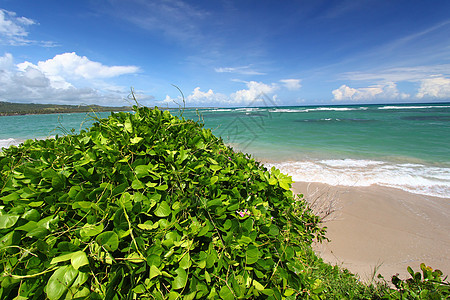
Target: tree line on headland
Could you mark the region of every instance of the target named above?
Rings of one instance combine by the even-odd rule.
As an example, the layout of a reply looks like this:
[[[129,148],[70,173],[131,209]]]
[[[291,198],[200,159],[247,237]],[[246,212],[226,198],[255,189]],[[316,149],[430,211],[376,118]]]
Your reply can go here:
[[[26,103],[22,103],[0,102],[0,116],[22,115],[33,114],[43,114],[66,113],[80,113],[93,111],[98,112],[121,111],[130,111],[132,108],[129,106],[114,107],[94,105],[67,105],[45,104]]]

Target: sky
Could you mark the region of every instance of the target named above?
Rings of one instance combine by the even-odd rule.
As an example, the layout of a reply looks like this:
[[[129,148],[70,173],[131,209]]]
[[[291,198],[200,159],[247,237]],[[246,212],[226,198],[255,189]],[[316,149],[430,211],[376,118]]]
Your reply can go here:
[[[129,105],[129,95],[132,87],[140,104],[148,106],[175,106],[184,100],[187,107],[234,107],[269,105],[286,106],[397,103],[450,102],[450,0],[421,1],[417,0],[350,0],[346,1],[304,0],[289,1],[247,0],[234,1],[218,0],[201,0],[193,1],[171,0],[152,1],[140,0],[60,0],[0,0],[0,101],[27,103],[92,104],[116,106]]]

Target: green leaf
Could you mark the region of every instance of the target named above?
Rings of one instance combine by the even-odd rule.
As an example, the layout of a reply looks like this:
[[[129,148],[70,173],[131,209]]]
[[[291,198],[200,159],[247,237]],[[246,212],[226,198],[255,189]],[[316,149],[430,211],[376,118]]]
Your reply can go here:
[[[214,206],[220,206],[222,205],[222,201],[220,198],[218,199],[211,200],[207,202],[207,206],[208,208]]]
[[[271,176],[269,180],[269,184],[272,185],[276,185],[276,184],[278,181],[276,178]]]
[[[294,294],[295,292],[295,290],[291,288],[289,288],[284,292],[284,296],[290,296]]]
[[[64,266],[57,269],[52,275],[49,279],[45,289],[47,294],[47,297],[51,300],[56,300],[60,299],[72,284],[78,275],[78,271],[73,268],[74,267],[70,266]]]
[[[189,253],[186,253],[179,262],[179,266],[184,269],[188,269],[191,266],[190,257]]]
[[[265,289],[261,290],[261,293],[268,296],[272,296],[274,295],[274,291],[271,289]]]
[[[21,230],[27,232],[27,233],[32,231],[36,229],[37,223],[38,222],[32,221],[29,222],[23,225],[16,228],[14,229],[17,230]]]
[[[72,204],[72,208],[75,209],[80,208],[85,210],[89,210],[92,207],[93,203],[89,201],[77,201]]]
[[[100,225],[90,224],[85,224],[80,230],[80,236],[83,237],[88,237],[95,236],[99,234],[103,231],[104,227],[103,223],[98,224]]]
[[[209,284],[211,282],[211,278],[208,272],[205,270],[205,279]]]
[[[70,260],[72,258],[73,252],[71,253],[66,254],[53,258],[50,263],[51,264],[57,264],[57,263]]]
[[[218,165],[212,165],[211,164],[210,169],[215,172],[221,169],[222,169],[222,167]]]
[[[155,211],[155,215],[159,217],[165,217],[171,214],[172,211],[170,207],[166,201],[162,201],[157,207]]]
[[[185,148],[181,148],[179,153],[178,162],[181,164],[185,159],[189,157],[188,153],[183,149]]]
[[[158,221],[154,223],[153,222],[149,220],[142,224],[138,224],[137,227],[143,230],[152,230],[158,228],[159,224],[159,222]]]
[[[111,231],[106,231],[97,236],[96,241],[99,245],[104,247],[106,250],[110,251],[114,251],[118,249],[119,241],[118,235],[115,232]]]
[[[136,180],[133,180],[132,184],[132,188],[136,190],[140,189],[144,189],[145,187],[145,185],[138,179],[134,179]]]
[[[248,265],[253,264],[259,260],[260,253],[257,247],[253,245],[249,245],[246,252],[246,262]]]
[[[168,296],[168,300],[175,300],[180,299],[180,297],[179,293],[175,292],[176,291],[171,291]]]
[[[0,229],[4,229],[9,228],[15,225],[18,220],[20,216],[16,215],[0,215]]]
[[[225,285],[223,285],[219,292],[219,296],[224,300],[234,300],[235,298],[235,297],[230,289]]]
[[[136,137],[130,139],[130,141],[132,144],[136,144],[140,142],[140,141],[144,139],[141,137],[136,136]]]
[[[133,128],[132,129],[132,124],[129,118],[128,117],[125,121],[124,126],[127,132],[128,131],[130,133],[132,132]]]
[[[135,169],[135,173],[137,177],[137,178],[141,178],[145,176],[149,175],[149,173],[150,167],[147,165],[137,165]]]
[[[162,274],[160,270],[154,265],[151,265],[150,270],[149,278],[151,279]]]
[[[118,202],[120,206],[121,207],[127,211],[129,211],[132,209],[133,205],[132,200],[131,201],[132,196],[127,192],[124,192],[118,200]]]
[[[52,178],[52,187],[55,189],[61,189],[65,187],[65,181],[63,177],[63,176],[57,174],[53,177]]]
[[[218,176],[212,176],[210,182],[211,185],[216,183],[218,180]]]
[[[156,186],[155,189],[157,190],[164,191],[168,189],[168,185],[164,184],[165,185]]]
[[[19,194],[15,192],[12,193],[6,196],[0,198],[0,200],[2,200],[4,202],[16,201],[17,200],[20,198]]]
[[[218,165],[218,162],[212,158],[208,157],[207,159],[210,163],[214,165]]]
[[[88,273],[80,272],[79,272],[77,277],[73,283],[72,286],[74,287],[78,287],[84,284],[89,278],[89,277]]]
[[[48,230],[44,227],[37,224],[35,228],[27,233],[26,235],[27,237],[42,238],[46,236],[48,232]]]
[[[264,286],[254,279],[253,280],[252,282],[254,287],[259,291],[260,291],[264,290]]]
[[[83,251],[78,251],[74,253],[73,252],[71,259],[71,264],[75,270],[77,270],[81,267],[89,264],[89,261],[85,252]]]
[[[181,268],[179,268],[174,272],[178,275],[174,278],[172,285],[173,289],[177,290],[185,287],[185,286],[187,282],[187,274],[185,270]]]
[[[66,300],[73,299],[79,300],[84,299],[89,299],[89,295],[91,295],[91,293],[89,289],[87,287],[77,288],[72,287],[68,293],[66,295]]]
[[[281,187],[286,190],[290,190],[290,186],[287,182],[281,181],[279,181],[280,187]]]
[[[40,213],[35,209],[31,209],[27,211],[22,215],[22,218],[27,220],[30,221],[35,221],[37,222],[40,218]]]

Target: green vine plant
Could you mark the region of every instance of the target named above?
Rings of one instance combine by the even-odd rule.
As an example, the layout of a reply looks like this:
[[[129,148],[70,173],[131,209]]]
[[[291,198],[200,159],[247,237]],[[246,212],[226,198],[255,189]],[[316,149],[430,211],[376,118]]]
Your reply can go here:
[[[0,299],[36,299],[40,297],[51,299],[203,299],[290,298],[320,292],[320,284],[307,276],[301,256],[314,239],[324,239],[324,229],[318,227],[319,220],[303,201],[297,199],[290,190],[292,179],[275,169],[269,170],[246,154],[235,152],[197,122],[172,116],[168,111],[134,106],[134,113],[113,113],[108,119],[99,119],[90,128],[79,133],[45,140],[28,140],[18,147],[12,146],[0,153],[0,284]]]

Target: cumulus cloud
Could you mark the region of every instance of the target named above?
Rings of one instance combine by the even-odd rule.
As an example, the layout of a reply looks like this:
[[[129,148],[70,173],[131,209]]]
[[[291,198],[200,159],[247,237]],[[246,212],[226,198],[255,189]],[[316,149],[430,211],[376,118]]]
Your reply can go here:
[[[27,27],[29,26],[39,24],[31,19],[24,17],[18,17],[16,13],[4,9],[0,9],[0,43],[14,46],[35,45],[39,45],[49,47],[56,45],[52,42],[48,41],[38,41],[32,40],[28,38],[29,32],[28,34]]]
[[[278,86],[274,84],[269,85],[261,82],[251,81],[247,83],[247,89],[237,91],[231,95],[231,99],[233,103],[240,104],[248,104],[253,102],[258,101],[261,95],[267,95],[271,94],[277,90]]]
[[[264,104],[268,98],[272,102],[276,102],[277,95],[272,94],[279,88],[276,84],[266,84],[261,82],[251,81],[244,84],[248,85],[246,89],[239,90],[229,95],[227,95],[220,93],[215,93],[211,88],[207,91],[202,91],[200,87],[196,87],[191,94],[186,97],[186,106],[210,106],[208,107],[217,106],[238,106],[257,105]],[[159,102],[165,105],[176,103],[181,104],[181,97],[174,99],[167,95],[165,99]]]
[[[29,62],[18,64],[18,68],[22,70],[26,69],[28,67],[33,67],[45,73],[48,77],[60,80],[60,78],[69,78],[76,79],[80,78],[85,79],[108,78],[119,76],[125,74],[135,73],[139,71],[139,68],[135,66],[106,66],[98,62],[91,61],[85,56],[79,56],[74,52],[57,55],[53,58],[45,61],[41,61],[36,65]]]
[[[196,87],[192,93],[192,94],[187,97],[187,101],[191,103],[193,102],[199,104],[205,104],[218,103],[226,101],[226,96],[221,94],[216,94],[210,89],[206,92],[201,92],[200,87]]]
[[[279,81],[288,89],[291,90],[297,90],[301,88],[301,83],[300,85],[301,80],[299,79],[283,79]]]
[[[421,85],[418,92],[416,96],[418,98],[424,98],[428,97],[435,98],[450,98],[450,78],[446,78],[441,76],[437,76],[439,77],[430,78],[422,80]]]
[[[52,59],[41,61],[36,64],[25,62],[14,64],[14,60],[11,54],[7,53],[2,57],[0,57],[0,101],[27,102],[64,103],[78,104],[82,103],[89,104],[97,104],[110,105],[112,104],[123,105],[122,100],[125,90],[108,83],[102,80],[125,74],[137,72],[139,69],[133,66],[106,66],[98,62],[91,61],[88,58],[79,56],[74,53],[67,53],[56,56]]]
[[[358,88],[352,88],[346,85],[343,85],[337,89],[333,90],[332,93],[334,97],[334,101],[365,101],[377,99],[385,100],[400,99],[405,99],[409,97],[409,95],[404,93],[399,92],[395,83],[391,82],[390,83],[368,86],[370,87]]]

